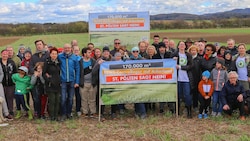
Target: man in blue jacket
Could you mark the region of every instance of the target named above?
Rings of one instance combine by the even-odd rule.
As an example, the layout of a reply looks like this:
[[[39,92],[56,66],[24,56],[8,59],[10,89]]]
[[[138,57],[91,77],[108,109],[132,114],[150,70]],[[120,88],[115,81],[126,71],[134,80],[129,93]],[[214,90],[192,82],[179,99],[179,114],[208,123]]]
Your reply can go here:
[[[245,91],[243,87],[239,82],[238,79],[238,74],[234,71],[232,71],[228,73],[228,80],[222,89],[221,94],[221,100],[223,107],[224,112],[229,115],[231,116],[233,112],[233,110],[238,108],[240,112],[240,120],[245,120],[244,109],[244,102],[243,102],[245,95]]]
[[[62,53],[58,55],[58,59],[60,60],[61,64],[60,69],[61,67],[61,83],[62,81],[61,88],[61,112],[62,120],[65,120],[67,115],[67,118],[72,118],[72,109],[74,93],[74,89],[77,87],[79,87],[79,81],[80,73],[79,62],[77,56],[72,53],[71,46],[70,44],[65,44],[63,49],[64,49]]]

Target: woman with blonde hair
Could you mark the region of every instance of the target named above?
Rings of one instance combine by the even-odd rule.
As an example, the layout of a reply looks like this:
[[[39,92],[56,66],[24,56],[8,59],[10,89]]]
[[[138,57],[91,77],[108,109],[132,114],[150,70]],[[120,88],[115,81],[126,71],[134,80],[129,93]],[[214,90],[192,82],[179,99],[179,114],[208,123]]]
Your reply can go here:
[[[145,58],[148,59],[152,59],[155,54],[157,54],[157,52],[154,46],[153,45],[149,45],[146,51],[147,54]]]

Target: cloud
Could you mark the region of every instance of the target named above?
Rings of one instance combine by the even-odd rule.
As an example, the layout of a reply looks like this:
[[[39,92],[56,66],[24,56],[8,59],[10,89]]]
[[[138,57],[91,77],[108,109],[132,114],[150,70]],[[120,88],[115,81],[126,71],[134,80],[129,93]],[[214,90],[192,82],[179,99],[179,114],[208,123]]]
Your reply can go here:
[[[210,13],[221,12],[230,10],[238,8],[250,8],[250,0],[241,0],[240,2],[237,0],[204,0],[200,1],[186,0],[146,0],[127,0],[123,1],[111,0],[74,0],[76,1],[68,0],[24,0],[22,3],[18,0],[12,0],[11,2],[6,0],[0,0],[1,4],[0,11],[0,23],[8,23],[17,22],[21,23],[34,22],[42,23],[51,22],[61,22],[84,21],[88,21],[88,13],[107,12],[116,12],[149,11],[150,15],[162,14],[173,13],[181,13],[200,14]]]

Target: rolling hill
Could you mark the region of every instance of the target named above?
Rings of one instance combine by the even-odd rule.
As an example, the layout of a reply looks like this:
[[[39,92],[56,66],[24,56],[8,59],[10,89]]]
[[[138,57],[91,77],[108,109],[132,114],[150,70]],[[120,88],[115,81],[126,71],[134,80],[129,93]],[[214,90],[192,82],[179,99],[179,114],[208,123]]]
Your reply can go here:
[[[246,8],[244,9],[235,9],[230,11],[220,12],[208,14],[199,15],[184,13],[175,13],[165,14],[151,15],[150,18],[152,20],[193,20],[198,19],[202,20],[219,19],[239,18],[250,18],[250,8]]]

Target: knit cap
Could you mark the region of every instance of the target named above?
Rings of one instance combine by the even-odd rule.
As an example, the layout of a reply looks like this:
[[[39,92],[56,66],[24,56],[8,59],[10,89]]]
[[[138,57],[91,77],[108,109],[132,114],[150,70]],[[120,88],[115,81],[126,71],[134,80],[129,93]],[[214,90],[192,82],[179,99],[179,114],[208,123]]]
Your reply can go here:
[[[208,78],[210,77],[210,72],[207,70],[203,72],[202,75],[202,76],[206,76],[204,77]]]
[[[221,64],[223,67],[225,64],[225,60],[222,58],[217,58],[217,62]]]

